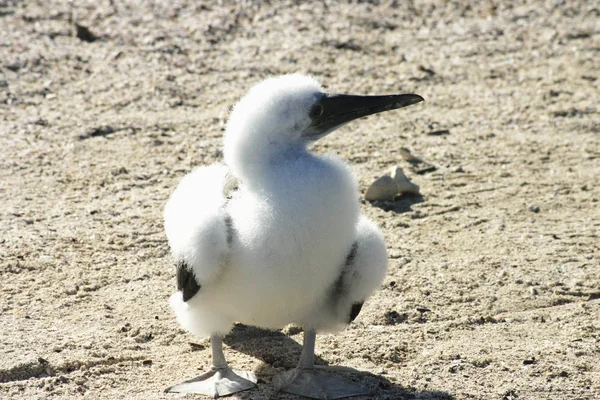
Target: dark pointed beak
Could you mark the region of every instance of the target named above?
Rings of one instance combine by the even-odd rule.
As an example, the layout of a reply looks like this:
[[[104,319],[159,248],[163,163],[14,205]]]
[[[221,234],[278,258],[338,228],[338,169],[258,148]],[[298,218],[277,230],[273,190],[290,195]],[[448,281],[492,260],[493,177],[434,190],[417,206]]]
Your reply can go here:
[[[401,108],[424,101],[421,96],[414,94],[406,94],[375,96],[361,96],[337,94],[324,94],[312,107],[309,114],[312,122],[304,133],[304,138],[315,140],[320,138],[332,132],[350,121],[366,116],[382,112]]]

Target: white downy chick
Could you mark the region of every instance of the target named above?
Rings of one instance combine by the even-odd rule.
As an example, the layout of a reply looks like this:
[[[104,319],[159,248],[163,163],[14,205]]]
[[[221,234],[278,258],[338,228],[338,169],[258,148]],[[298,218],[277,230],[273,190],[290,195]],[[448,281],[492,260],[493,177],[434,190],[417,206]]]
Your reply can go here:
[[[186,330],[201,336],[226,334],[235,322],[275,329],[293,322],[311,331],[337,331],[356,317],[364,301],[381,283],[387,270],[387,254],[381,233],[375,224],[360,215],[357,182],[349,166],[336,157],[312,154],[307,148],[309,144],[357,118],[414,104],[423,100],[419,95],[361,96],[326,94],[320,84],[310,77],[294,74],[268,79],[255,86],[236,104],[231,113],[224,138],[224,163],[198,168],[183,178],[167,204],[164,215],[168,240],[178,267],[178,291],[169,299],[179,322]],[[237,188],[227,196],[222,193],[230,173],[237,181]]]

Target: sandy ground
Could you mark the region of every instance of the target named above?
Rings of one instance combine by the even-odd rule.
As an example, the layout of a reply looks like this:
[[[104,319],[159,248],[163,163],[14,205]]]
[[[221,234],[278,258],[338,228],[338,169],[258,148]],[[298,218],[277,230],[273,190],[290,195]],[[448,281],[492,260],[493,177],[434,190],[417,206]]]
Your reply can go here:
[[[505,2],[419,1],[385,5],[289,2],[268,4],[244,1],[217,6],[207,1],[34,1],[0,0],[0,274],[0,399],[173,399],[182,397],[161,392],[167,386],[197,374],[211,365],[208,341],[184,333],[177,325],[166,301],[174,289],[174,271],[162,226],[162,208],[180,178],[192,168],[222,159],[222,134],[228,109],[251,85],[271,75],[298,71],[315,75],[332,91],[365,94],[416,92],[427,98],[423,104],[352,123],[316,145],[315,152],[338,154],[355,167],[363,193],[371,181],[392,165],[400,165],[421,188],[422,196],[401,197],[391,204],[362,203],[362,211],[382,225],[390,255],[390,274],[355,322],[339,335],[319,335],[317,345],[319,363],[354,368],[348,376],[373,389],[373,399],[600,399],[600,171],[600,7],[598,1],[543,1]],[[273,392],[271,376],[296,364],[303,334],[295,328],[271,333],[240,325],[225,341],[230,364],[257,372],[259,387],[236,397],[242,399],[296,398]],[[399,156],[404,146],[437,168],[433,171],[418,171]]]

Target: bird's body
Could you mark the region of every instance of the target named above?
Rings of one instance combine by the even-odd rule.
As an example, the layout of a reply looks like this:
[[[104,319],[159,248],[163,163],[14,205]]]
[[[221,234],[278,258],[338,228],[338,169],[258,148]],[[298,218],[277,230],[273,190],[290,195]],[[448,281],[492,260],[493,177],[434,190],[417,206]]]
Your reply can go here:
[[[198,168],[185,177],[171,197],[165,209],[165,226],[171,249],[179,267],[179,289],[170,299],[181,326],[201,336],[226,334],[235,322],[267,328],[280,328],[293,322],[310,331],[335,331],[349,323],[356,315],[366,298],[381,284],[387,268],[387,256],[382,236],[375,225],[360,215],[357,182],[350,168],[336,157],[311,154],[306,144],[327,134],[346,122],[359,116],[402,106],[390,102],[389,96],[369,108],[354,106],[355,112],[349,115],[336,109],[340,101],[355,101],[354,97],[338,99],[324,94],[320,85],[309,77],[289,75],[268,80],[256,86],[232,110],[225,138],[225,163]],[[231,186],[231,176],[238,184]]]
[[[375,229],[366,221],[359,223],[358,190],[352,173],[344,164],[333,158],[315,156],[307,153],[296,155],[296,160],[288,160],[272,170],[276,172],[269,180],[269,186],[258,191],[241,183],[228,200],[222,193],[228,168],[223,165],[203,167],[191,173],[175,192],[167,208],[167,220],[179,229],[184,224],[199,224],[195,228],[200,231],[211,224],[219,230],[230,230],[228,243],[227,233],[217,238],[204,237],[208,242],[201,261],[185,261],[193,267],[205,267],[211,262],[216,269],[214,276],[200,281],[202,286],[196,295],[185,304],[180,291],[174,294],[171,301],[184,327],[201,336],[228,332],[233,321],[266,328],[280,328],[291,323],[326,331],[336,330],[347,324],[347,315],[337,315],[330,302],[343,300],[335,298],[335,285],[342,275],[347,257],[362,231]],[[382,278],[385,271],[385,248],[381,242],[378,258],[374,258],[371,267],[375,280]],[[181,249],[181,254],[188,254],[186,246],[200,247],[197,241],[170,244],[173,249]],[[208,213],[195,219],[189,212],[188,204],[203,213],[209,210],[218,210],[216,214]],[[365,298],[355,298],[357,303]],[[198,237],[192,234],[186,238]]]

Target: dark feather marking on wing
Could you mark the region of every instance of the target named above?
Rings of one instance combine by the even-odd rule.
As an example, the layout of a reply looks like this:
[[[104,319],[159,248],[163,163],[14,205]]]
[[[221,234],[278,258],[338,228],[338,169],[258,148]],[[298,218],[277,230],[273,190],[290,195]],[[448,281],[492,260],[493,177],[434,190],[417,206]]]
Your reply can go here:
[[[341,286],[341,282],[343,274],[346,273],[347,269],[353,264],[356,258],[358,247],[358,243],[354,242],[350,251],[346,259],[344,268],[342,271],[342,275],[338,281]],[[347,321],[348,324],[355,320],[359,314],[363,306],[364,302],[360,302],[358,303],[354,303],[351,308]],[[340,292],[341,292],[342,288],[339,288]]]
[[[354,303],[352,306],[350,313],[349,318],[347,322],[350,323],[356,319],[356,318],[359,314],[363,306],[364,302],[360,302],[358,303]]]
[[[183,297],[183,301],[186,302],[196,295],[200,289],[201,285],[197,283],[193,273],[189,269],[187,264],[183,261],[179,261],[176,266],[177,289],[182,291]]]
[[[343,267],[338,278],[332,287],[330,296],[331,306],[335,308],[335,305],[340,299],[343,296],[346,289],[344,286],[344,276],[348,273],[350,268],[355,261],[358,249],[358,243],[354,242],[347,256]],[[347,324],[353,321],[359,313],[363,303],[354,303],[347,320]]]
[[[356,257],[357,252],[358,248],[358,243],[356,242],[354,242],[351,248],[350,252],[347,257],[345,263],[345,267],[347,267],[353,264]]]
[[[233,223],[231,216],[227,215],[225,218],[225,222],[227,231],[227,243],[230,248],[232,244],[235,232],[234,230]]]
[[[333,291],[332,295],[336,301],[341,296],[344,289],[343,280],[344,276],[347,272],[348,268],[352,265],[356,257],[358,246],[357,242],[354,242],[348,255],[346,258],[344,266],[337,280],[334,284]]]

